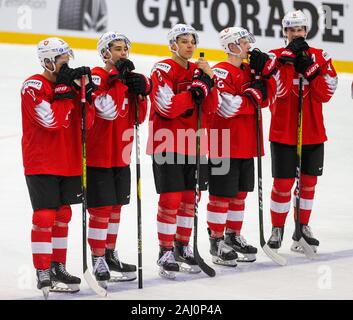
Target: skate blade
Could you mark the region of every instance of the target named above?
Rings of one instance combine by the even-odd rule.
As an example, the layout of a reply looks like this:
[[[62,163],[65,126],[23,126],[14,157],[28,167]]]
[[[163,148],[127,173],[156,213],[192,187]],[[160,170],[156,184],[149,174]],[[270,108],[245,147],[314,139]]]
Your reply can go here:
[[[176,277],[176,272],[172,271],[168,271],[164,269],[161,267],[159,270],[159,275],[163,278],[165,278],[169,280],[174,280]]]
[[[48,300],[49,295],[50,291],[50,287],[45,287],[41,288],[41,290],[43,294],[44,299],[47,300]]]
[[[52,285],[51,289],[50,287],[50,292],[63,293],[76,293],[80,291],[80,287],[79,284],[65,284],[61,282],[53,282]]]
[[[238,252],[238,256],[239,255],[236,261],[242,263],[250,263],[256,261],[256,254],[243,254]]]
[[[212,262],[215,264],[225,266],[231,267],[235,267],[237,266],[236,259],[232,260],[223,260],[217,257],[212,257]]]
[[[121,272],[111,271],[110,274],[110,280],[107,282],[113,282],[111,283],[118,282],[124,282],[136,280],[137,276],[135,272]]]
[[[293,241],[293,243],[291,247],[291,251],[303,254],[307,254],[306,253],[303,246],[297,241]],[[309,245],[312,250],[314,253],[315,255],[317,252],[317,246]]]
[[[197,265],[190,265],[186,263],[181,262],[177,262],[179,266],[181,272],[192,274],[197,274],[201,272],[201,270],[199,266]]]

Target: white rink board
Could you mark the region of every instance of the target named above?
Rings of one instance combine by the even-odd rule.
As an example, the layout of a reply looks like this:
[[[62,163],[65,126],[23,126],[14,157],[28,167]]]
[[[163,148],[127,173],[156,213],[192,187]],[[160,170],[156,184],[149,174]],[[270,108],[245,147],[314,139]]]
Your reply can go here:
[[[128,1],[118,0],[95,1],[101,4],[102,20],[106,19],[105,30],[115,30],[128,36],[134,42],[152,44],[166,44],[166,35],[170,26],[181,21],[193,25],[198,30],[200,37],[200,47],[211,49],[220,49],[218,41],[218,31],[225,27],[236,25],[246,27],[255,34],[258,46],[262,49],[267,50],[283,45],[280,22],[284,13],[294,8],[301,8],[308,15],[313,35],[309,35],[311,46],[323,48],[338,60],[353,61],[352,49],[353,45],[353,38],[351,34],[351,19],[353,15],[353,3],[349,0],[330,0],[331,15],[326,7],[322,7],[326,12],[320,16],[320,8],[327,2],[319,0],[306,1],[282,0],[277,1],[271,0],[262,1],[258,0],[135,0]],[[60,1],[56,0],[31,0],[26,2],[18,0],[0,0],[0,31],[41,34],[52,34],[81,37],[96,38],[103,30],[96,31],[95,27],[89,28],[85,31],[73,31],[66,25],[70,22],[64,22],[59,30],[59,20],[60,10],[69,21],[79,19],[82,15],[74,15],[73,4],[80,4],[81,0]],[[323,28],[325,20],[329,29]]]

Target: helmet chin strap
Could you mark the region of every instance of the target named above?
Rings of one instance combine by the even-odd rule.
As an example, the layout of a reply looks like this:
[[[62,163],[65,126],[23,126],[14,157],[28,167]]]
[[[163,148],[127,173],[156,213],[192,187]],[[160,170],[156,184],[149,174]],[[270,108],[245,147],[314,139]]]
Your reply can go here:
[[[54,62],[55,61],[50,60],[50,61],[54,67],[54,70],[52,70],[48,69],[46,65],[44,63],[44,69],[51,73],[52,75],[55,71],[56,73],[56,66]]]
[[[112,59],[112,54],[109,48],[108,50],[107,48],[106,52],[108,52],[110,56],[109,58],[105,59],[104,60],[105,63],[109,61],[113,66],[115,65],[114,61]],[[129,50],[126,58],[127,60],[129,57],[129,52],[130,54]]]
[[[189,60],[182,57],[181,56],[179,53],[179,48],[176,42],[174,42],[175,46],[176,46],[177,50],[173,50],[171,45],[170,47],[170,51],[174,53],[182,60],[186,62]]]
[[[230,50],[229,54],[241,59],[241,55],[243,51],[239,45],[240,44],[234,43],[240,51],[238,54],[235,53],[231,51]]]

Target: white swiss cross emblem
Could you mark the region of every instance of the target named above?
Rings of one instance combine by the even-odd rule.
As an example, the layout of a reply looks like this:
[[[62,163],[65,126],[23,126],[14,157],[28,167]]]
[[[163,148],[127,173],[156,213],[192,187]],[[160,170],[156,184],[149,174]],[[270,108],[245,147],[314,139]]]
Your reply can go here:
[[[293,81],[292,92],[297,96],[299,96],[299,78],[294,78]],[[309,92],[310,91],[309,82],[308,80],[304,78],[303,81],[303,97],[305,97]]]

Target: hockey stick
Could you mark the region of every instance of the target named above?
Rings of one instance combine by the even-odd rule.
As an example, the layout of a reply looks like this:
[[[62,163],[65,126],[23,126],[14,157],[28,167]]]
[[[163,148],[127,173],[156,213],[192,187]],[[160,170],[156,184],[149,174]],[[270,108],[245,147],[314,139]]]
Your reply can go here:
[[[86,76],[82,76],[80,86],[81,84],[81,93],[82,115],[81,135],[82,143],[82,177],[81,181],[82,195],[82,228],[83,232],[82,236],[83,248],[83,274],[86,281],[90,288],[96,293],[100,296],[104,297],[107,295],[107,291],[103,288],[99,286],[89,271],[87,263],[87,176],[86,153],[86,95],[86,91],[85,84]]]
[[[260,240],[260,244],[263,250],[268,257],[272,260],[278,264],[283,266],[287,264],[286,259],[277,253],[269,247],[264,238],[263,215],[263,205],[262,182],[262,168],[261,145],[262,138],[261,117],[261,106],[253,99],[256,106],[256,111],[257,115],[256,119],[257,141],[257,166],[258,170],[257,174],[258,176],[258,196],[259,218]],[[257,74],[254,79],[258,79],[260,78]],[[255,71],[251,70],[251,71],[254,76]]]
[[[138,248],[138,288],[141,289],[143,288],[142,257],[142,225],[141,202],[141,189],[140,156],[140,145],[139,124],[139,120],[138,99],[138,95],[136,95],[135,102],[135,126],[136,142],[135,140],[136,146],[136,182],[137,204],[137,214]]]
[[[306,241],[303,237],[300,227],[300,195],[301,179],[301,175],[302,143],[302,129],[303,107],[303,75],[299,74],[299,84],[298,107],[298,115],[297,138],[297,154],[296,177],[296,210],[295,230],[296,238],[299,239],[299,243],[302,247],[305,255],[310,259],[314,258],[316,254],[310,245]]]
[[[194,209],[195,212],[194,217],[194,226],[193,241],[193,245],[194,257],[201,270],[209,276],[214,277],[216,273],[215,270],[205,263],[199,253],[197,244],[198,234],[198,202],[199,198],[200,172],[200,142],[201,120],[201,110],[202,102],[198,100],[197,105],[197,121],[196,144],[196,170],[195,174],[196,180],[195,190]],[[204,57],[204,52],[200,52],[200,57]]]

